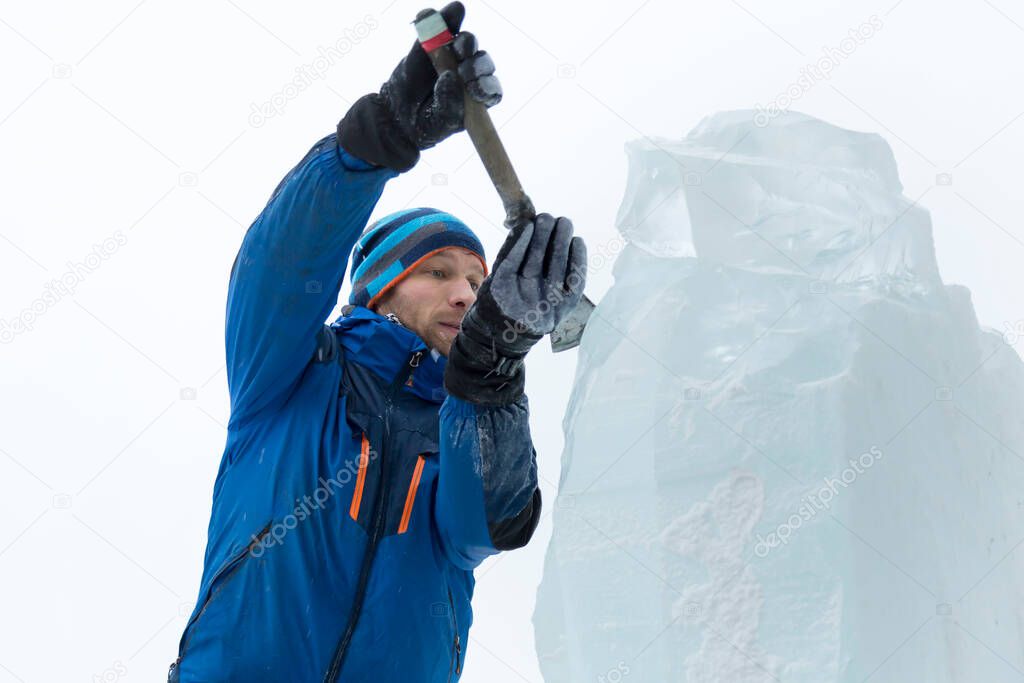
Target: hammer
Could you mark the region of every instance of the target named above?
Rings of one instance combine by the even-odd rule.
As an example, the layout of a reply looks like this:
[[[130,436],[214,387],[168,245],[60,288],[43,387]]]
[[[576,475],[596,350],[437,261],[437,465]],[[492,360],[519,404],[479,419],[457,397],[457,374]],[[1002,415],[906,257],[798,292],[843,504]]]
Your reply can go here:
[[[505,228],[510,229],[533,220],[536,214],[533,204],[525,192],[484,104],[472,99],[467,92],[464,96],[465,105],[464,126],[506,210]],[[438,73],[457,70],[457,61],[451,45],[454,38],[440,13],[431,8],[418,13],[414,22],[420,44],[431,60]],[[551,333],[550,337],[552,349],[555,353],[576,347],[579,343],[595,304],[584,294],[578,303]]]

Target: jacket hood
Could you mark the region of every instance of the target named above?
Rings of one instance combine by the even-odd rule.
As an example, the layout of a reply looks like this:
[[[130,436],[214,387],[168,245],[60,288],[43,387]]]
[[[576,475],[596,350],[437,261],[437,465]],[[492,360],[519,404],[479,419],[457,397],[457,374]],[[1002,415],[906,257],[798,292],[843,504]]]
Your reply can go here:
[[[418,364],[414,369],[410,381],[406,383],[406,390],[434,403],[442,403],[447,396],[443,380],[447,358],[437,351],[429,348],[416,333],[363,306],[348,304],[341,309],[341,314],[331,326],[336,333],[347,359],[366,367],[383,380],[391,381],[414,352],[423,352]]]

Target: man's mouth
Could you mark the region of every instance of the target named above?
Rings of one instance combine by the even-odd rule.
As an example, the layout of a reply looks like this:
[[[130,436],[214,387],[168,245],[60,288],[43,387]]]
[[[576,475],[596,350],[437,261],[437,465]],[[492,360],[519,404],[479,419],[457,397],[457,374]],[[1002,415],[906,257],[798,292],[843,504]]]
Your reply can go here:
[[[457,333],[460,329],[460,323],[458,322],[455,323],[441,322],[441,326],[453,332],[453,333]]]

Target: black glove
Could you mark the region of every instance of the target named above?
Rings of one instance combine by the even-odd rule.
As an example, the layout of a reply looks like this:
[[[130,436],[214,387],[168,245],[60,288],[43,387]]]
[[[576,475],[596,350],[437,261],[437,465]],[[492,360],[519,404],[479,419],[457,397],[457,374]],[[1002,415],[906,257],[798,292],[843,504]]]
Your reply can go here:
[[[545,335],[553,331],[578,303],[584,291],[586,276],[586,245],[581,237],[573,237],[573,224],[566,218],[556,219],[549,214],[538,214],[534,221],[513,228],[495,259],[493,270],[478,288],[475,301],[463,318],[460,330],[451,346],[445,370],[445,387],[448,393],[471,402],[484,405],[505,405],[513,402],[524,393],[525,375],[523,360],[530,349]]]
[[[477,49],[477,42],[472,33],[458,32],[466,11],[461,2],[451,2],[440,11],[452,35],[456,35],[452,46],[458,62],[458,73],[446,72],[439,77],[430,59],[418,42],[400,63],[378,93],[370,94],[358,99],[338,125],[338,140],[341,147],[362,160],[400,172],[408,171],[417,163],[420,151],[432,147],[445,138],[464,129],[464,90],[474,99],[489,107],[501,101],[502,89],[494,73],[495,67],[489,55]]]

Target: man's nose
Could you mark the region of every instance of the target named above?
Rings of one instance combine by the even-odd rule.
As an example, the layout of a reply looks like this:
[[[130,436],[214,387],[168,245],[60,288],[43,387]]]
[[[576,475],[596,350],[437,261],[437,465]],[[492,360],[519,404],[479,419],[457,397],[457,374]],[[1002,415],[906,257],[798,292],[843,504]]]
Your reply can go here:
[[[471,284],[467,279],[461,279],[456,281],[449,295],[449,303],[454,306],[464,305],[467,308],[474,303],[476,296]]]

